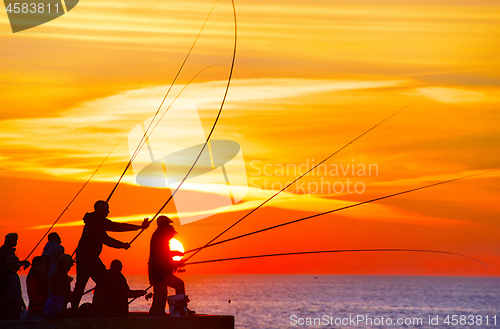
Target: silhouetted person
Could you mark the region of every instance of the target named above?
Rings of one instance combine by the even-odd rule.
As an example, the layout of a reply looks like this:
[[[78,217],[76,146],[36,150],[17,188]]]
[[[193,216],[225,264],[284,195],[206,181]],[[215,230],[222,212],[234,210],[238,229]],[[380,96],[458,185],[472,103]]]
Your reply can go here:
[[[33,260],[31,268],[26,278],[27,293],[29,298],[28,313],[28,319],[42,319],[44,315],[43,309],[47,301],[49,285],[49,279],[46,272],[46,268],[51,260],[46,256],[35,256]]]
[[[121,272],[122,268],[122,263],[118,260],[114,260],[111,264],[110,268],[106,273],[105,277],[96,287],[93,302],[94,312],[97,317],[124,317],[128,316],[128,298],[136,298],[144,295],[148,292],[144,290],[131,290],[128,285],[127,280]]]
[[[167,299],[168,287],[175,288],[176,295],[185,294],[185,287],[184,282],[173,274],[177,269],[183,265],[183,261],[174,261],[173,256],[183,256],[184,253],[177,251],[171,251],[169,242],[177,233],[171,225],[172,221],[166,216],[159,216],[157,220],[158,227],[152,236],[150,244],[150,256],[148,265],[149,273],[149,280],[154,290],[153,301],[149,313],[150,316],[164,316]]]
[[[17,272],[20,268],[21,264],[17,256],[13,255],[9,255],[5,261],[6,265],[4,269],[0,271],[0,320],[15,320],[19,319],[21,313],[26,307],[22,298],[21,284]]]
[[[9,256],[15,256],[15,252],[18,240],[18,234],[16,233],[10,233],[5,236],[5,240],[4,244],[0,248],[0,271],[5,269],[6,267],[6,261]],[[28,268],[30,265],[29,261],[25,260],[20,262],[20,265],[24,267],[24,269]]]
[[[76,315],[79,304],[87,283],[90,277],[97,285],[106,272],[106,269],[99,257],[103,244],[110,247],[128,249],[131,244],[121,242],[108,236],[106,232],[109,231],[122,232],[148,228],[150,223],[146,217],[141,225],[135,225],[131,224],[114,222],[106,218],[109,213],[109,204],[105,201],[97,201],[94,206],[95,211],[91,213],[86,213],[83,219],[85,224],[81,238],[76,251],[77,271],[77,278],[72,301],[72,312]]]
[[[48,235],[48,241],[45,246],[42,255],[46,255],[50,258],[49,277],[54,273],[57,268],[58,260],[61,255],[64,254],[64,248],[61,244],[61,238],[57,233],[53,232]]]
[[[53,318],[60,318],[65,316],[67,312],[67,304],[71,299],[72,293],[70,283],[72,278],[67,275],[72,266],[73,266],[74,262],[71,256],[67,254],[64,254],[59,257],[58,266],[56,270],[49,279],[49,295],[46,303],[43,309],[46,318],[52,319]]]

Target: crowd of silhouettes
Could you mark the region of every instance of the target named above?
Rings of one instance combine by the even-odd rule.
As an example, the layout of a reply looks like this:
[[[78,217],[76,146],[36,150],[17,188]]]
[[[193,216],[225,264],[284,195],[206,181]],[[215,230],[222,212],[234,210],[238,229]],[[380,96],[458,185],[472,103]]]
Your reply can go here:
[[[109,231],[120,232],[148,229],[150,222],[148,217],[139,225],[114,222],[108,219],[109,207],[107,201],[97,201],[94,206],[94,212],[86,213],[83,219],[85,225],[76,250],[76,259],[65,253],[60,236],[54,232],[50,233],[42,255],[32,258],[32,264],[27,260],[20,261],[15,252],[18,240],[18,233],[10,233],[5,236],[5,242],[0,248],[0,320],[18,320],[26,309],[27,319],[50,319],[68,317],[128,317],[129,298],[137,298],[145,295],[149,299],[153,294],[143,290],[131,290],[124,275],[121,273],[123,266],[119,260],[114,260],[108,270],[99,258],[104,244],[110,247],[128,249],[130,245],[107,236]],[[188,315],[194,313],[187,308],[188,299],[185,295],[184,282],[173,273],[185,264],[181,261],[174,261],[173,256],[183,256],[183,252],[171,251],[169,242],[177,233],[172,225],[172,221],[166,216],[159,216],[157,222],[158,227],[151,239],[148,269],[150,282],[154,290],[153,302],[149,314],[151,316],[165,316],[168,287],[175,288],[176,295],[184,296],[184,305]],[[90,277],[96,284],[94,295],[91,306],[81,307],[80,301]],[[24,303],[19,275],[17,273],[21,267],[30,268],[26,281],[26,287],[29,300],[28,307]],[[70,291],[73,278],[67,274],[76,262],[76,281],[74,291]],[[67,309],[70,302],[72,309]]]

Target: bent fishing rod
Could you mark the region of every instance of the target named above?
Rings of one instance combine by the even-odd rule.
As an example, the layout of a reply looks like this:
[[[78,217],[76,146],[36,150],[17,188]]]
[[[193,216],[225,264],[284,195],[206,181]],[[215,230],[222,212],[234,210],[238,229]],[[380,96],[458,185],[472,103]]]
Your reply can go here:
[[[340,148],[307,171],[288,184],[280,190],[253,209],[241,218],[219,234],[207,243],[202,247],[190,251],[195,251],[195,253],[188,257],[187,260],[193,257],[205,247],[210,246],[213,242],[231,229],[253,213],[255,212],[266,204],[279,194],[322,164],[365,135],[383,123],[399,113],[405,109],[416,103],[416,101],[400,109],[376,124]]]
[[[76,199],[98,171],[118,145],[121,142],[119,141],[112,149],[104,159],[99,165],[88,179],[80,189],[58,217],[57,218],[45,233],[35,246],[28,255],[25,260],[29,260],[28,259],[52,229],[69,208],[71,205]]]
[[[224,258],[193,262],[185,263],[184,266],[191,265],[205,264],[209,263],[230,261],[237,260],[261,258],[287,256],[311,254],[340,253],[369,252],[417,252],[426,253],[443,254],[448,255],[457,256],[469,259],[478,263],[487,268],[489,267],[486,264],[477,259],[473,257],[458,253],[438,250],[420,249],[389,248],[380,248],[376,249],[342,249],[330,250],[310,251],[294,252],[286,253],[266,254],[236,257]],[[140,297],[136,297],[130,300],[128,304],[130,304],[134,301]],[[145,289],[146,292],[153,287],[151,285]]]
[[[236,11],[235,7],[234,0],[231,0],[233,12],[234,24],[234,40],[233,55],[228,80],[222,101],[217,115],[210,131],[204,144],[194,162],[190,168],[187,173],[177,187],[171,195],[150,221],[150,223],[156,219],[156,218],[163,210],[173,198],[190,174],[204,151],[215,129],[220,117],[226,100],[233,74],[236,54],[237,42],[237,20]],[[143,233],[145,229],[141,229],[129,244],[131,244]]]
[[[231,0],[233,9],[234,22],[235,28],[235,32],[233,54],[232,62],[226,88],[218,114],[216,118],[209,134],[204,145],[190,169],[185,176],[177,188],[161,208],[154,216],[149,222],[150,224],[157,217],[166,206],[176,193],[187,178],[196,164],[201,155],[206,147],[214,131],[221,114],[228,92],[234,69],[237,41],[237,27],[236,12],[235,7],[234,0]],[[130,245],[140,236],[145,229],[141,229],[135,237],[134,237],[129,244]],[[128,165],[129,167],[133,160],[132,158]],[[144,140],[140,148],[146,142]],[[184,88],[187,88],[187,83],[186,85]],[[193,77],[190,82],[194,79]],[[124,172],[122,176],[126,173]],[[76,250],[75,251],[73,254],[75,254]],[[116,189],[116,185],[114,191]]]
[[[464,176],[435,183],[403,191],[372,199],[361,202],[355,203],[351,205],[338,208],[332,210],[317,214],[301,218],[255,231],[224,240],[216,242],[197,248],[186,251],[185,254],[190,253],[227,242],[236,240],[245,237],[270,230],[289,225],[300,222],[305,220],[348,209],[382,200],[391,198],[397,196],[429,188],[436,186],[445,184],[477,176],[483,175],[500,170],[500,168],[495,169],[473,174]],[[188,258],[186,261],[190,259]]]
[[[155,120],[175,83],[181,72],[190,55],[207,23],[218,1],[216,0],[206,19],[181,65],[160,104],[152,119],[138,144],[138,145],[126,166],[123,172],[105,202],[109,202],[121,181],[127,171],[152,132],[148,135],[152,125]],[[163,115],[169,110],[173,103],[172,102]],[[179,95],[173,100],[175,101]],[[156,126],[152,128],[154,129]]]
[[[336,253],[368,252],[415,252],[432,253],[452,255],[466,258],[474,261],[488,268],[486,264],[473,257],[458,253],[446,251],[437,250],[421,249],[412,249],[390,248],[381,248],[377,249],[344,249],[332,250],[310,251],[295,252],[285,253],[267,254],[247,256],[225,258],[209,260],[186,263],[184,265],[193,265],[236,260],[249,259],[271,257],[296,255],[313,254]]]
[[[220,65],[220,64],[215,64],[217,65],[211,65],[207,67],[206,67],[200,71],[194,76],[191,79],[177,95],[174,100],[169,106],[167,109],[168,110],[173,103],[177,98],[189,84],[190,83],[201,73],[205,70],[211,67]],[[96,288],[95,287],[83,293],[82,296],[94,290]],[[139,234],[128,244],[130,244],[136,239]],[[159,122],[159,120],[153,128],[153,130],[155,129]],[[160,119],[160,120],[162,119],[166,112],[165,111]],[[76,248],[72,255],[73,256],[74,256],[76,252]],[[148,221],[151,223],[152,221],[153,220]],[[221,66],[225,66],[223,65],[221,65]]]

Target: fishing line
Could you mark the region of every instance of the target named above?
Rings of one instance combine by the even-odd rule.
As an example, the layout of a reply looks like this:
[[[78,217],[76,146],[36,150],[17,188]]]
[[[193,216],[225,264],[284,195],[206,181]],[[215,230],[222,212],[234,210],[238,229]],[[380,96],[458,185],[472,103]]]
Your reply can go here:
[[[427,185],[399,192],[381,197],[376,198],[346,206],[325,212],[305,217],[298,219],[273,226],[259,230],[248,233],[228,239],[217,242],[197,248],[186,251],[185,254],[227,242],[239,239],[248,236],[270,230],[306,220],[309,219],[351,208],[381,200],[391,198],[396,196],[413,192],[431,187],[448,183],[455,181],[461,180],[472,177],[482,175],[500,170],[500,169],[492,169],[494,170],[485,171],[480,173],[468,175]]]
[[[85,183],[81,188],[76,194],[74,197],[64,209],[61,214],[57,218],[45,233],[28,255],[25,260],[27,260],[40,244],[47,235],[52,229],[59,220],[69,208],[71,205],[87,185],[91,180],[100,168],[105,162],[120,142],[120,140],[113,148],[100,164],[95,170]]]
[[[207,23],[216,5],[218,0],[216,0],[205,21],[203,25],[195,39],[182,64],[173,80],[162,101],[152,119],[140,141],[130,160],[127,164],[124,170],[116,184],[110,194],[106,200],[108,203],[122,179],[138,153],[144,144],[147,139],[147,134],[151,126],[162,107],[175,83],[182,70],[199,38]],[[168,111],[169,108],[164,112]]]
[[[205,247],[211,245],[212,241],[213,242],[228,231],[253,213],[259,209],[283,191],[319,166],[344,149],[383,123],[415,103],[416,101],[402,108],[384,119],[352,140],[330,155],[317,164],[300,176],[280,190],[244,216],[222,232],[210,241],[203,247],[195,249],[193,249],[197,251],[192,255],[187,258],[187,261],[194,256],[199,252]]]
[[[286,253],[269,254],[248,256],[237,257],[217,259],[187,263],[184,265],[190,265],[210,263],[244,259],[259,258],[269,257],[284,256],[297,255],[310,254],[333,253],[339,253],[362,252],[416,252],[435,253],[453,255],[463,257],[477,262],[486,267],[489,267],[484,263],[475,258],[465,255],[457,253],[445,251],[436,250],[416,249],[394,249],[371,249],[335,250],[313,251],[296,252]]]
[[[219,111],[213,124],[209,134],[202,148],[194,162],[189,170],[183,179],[180,183],[175,190],[164,204],[158,211],[154,216],[150,222],[154,221],[154,220],[161,212],[175,195],[185,181],[186,180],[201,156],[209,141],[212,135],[220,117],[222,110],[226,100],[230,85],[234,68],[236,54],[237,38],[237,25],[236,12],[235,7],[234,0],[231,0],[233,10],[234,24],[234,44],[232,61],[227,85],[225,91],[221,104]],[[145,229],[141,229],[141,231],[133,238],[129,244],[132,244],[142,233]]]

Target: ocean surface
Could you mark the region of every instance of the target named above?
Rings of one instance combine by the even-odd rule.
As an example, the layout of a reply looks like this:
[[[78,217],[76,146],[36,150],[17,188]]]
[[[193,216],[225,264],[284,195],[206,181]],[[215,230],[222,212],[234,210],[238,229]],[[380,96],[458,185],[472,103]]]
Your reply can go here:
[[[191,301],[188,307],[202,314],[229,314],[235,316],[236,328],[429,328],[500,328],[500,278],[408,276],[360,276],[338,275],[181,275],[186,283],[186,289]],[[131,275],[127,277],[131,289],[143,289],[149,286],[147,276],[137,276]],[[147,301],[142,297],[131,304],[130,311],[149,311],[151,300]],[[92,295],[88,294],[82,301],[90,301]],[[23,286],[26,303],[28,297]],[[21,280],[24,286],[25,277],[21,276]],[[91,281],[87,287],[94,287]]]

